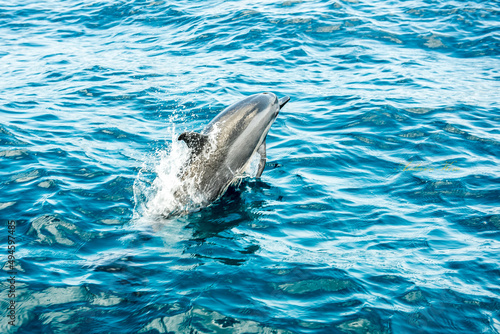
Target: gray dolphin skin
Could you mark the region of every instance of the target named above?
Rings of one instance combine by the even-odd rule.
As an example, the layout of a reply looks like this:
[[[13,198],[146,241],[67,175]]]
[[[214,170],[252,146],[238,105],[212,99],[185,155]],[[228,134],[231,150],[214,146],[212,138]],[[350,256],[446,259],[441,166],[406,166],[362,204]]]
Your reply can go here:
[[[181,203],[196,203],[197,209],[207,206],[223,194],[227,189],[249,166],[252,156],[257,152],[261,155],[256,177],[260,177],[265,167],[266,159],[266,137],[281,108],[291,99],[287,95],[279,100],[274,93],[265,92],[250,96],[226,108],[220,113],[205,127],[201,133],[193,132],[184,132],[177,139],[184,141],[191,150],[191,155],[186,164],[180,171],[181,186],[174,193],[175,198]],[[193,182],[184,182],[191,179]]]

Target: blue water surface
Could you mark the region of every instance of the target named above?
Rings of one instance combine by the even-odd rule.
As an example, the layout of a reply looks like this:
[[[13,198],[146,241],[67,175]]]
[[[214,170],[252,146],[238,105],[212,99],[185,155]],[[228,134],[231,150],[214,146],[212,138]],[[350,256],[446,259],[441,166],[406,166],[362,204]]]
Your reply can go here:
[[[2,264],[0,333],[500,333],[500,5],[498,1],[425,0],[239,1],[3,0],[0,4],[0,254]],[[267,135],[267,165],[261,179],[247,178],[208,208],[189,215],[167,219],[149,213],[162,203],[152,202],[163,172],[175,162],[172,152],[177,134],[200,130],[225,107],[249,95],[266,91],[291,97]],[[8,220],[15,220],[15,298],[8,297],[10,270],[8,266]],[[15,301],[15,326],[10,326],[7,307]]]

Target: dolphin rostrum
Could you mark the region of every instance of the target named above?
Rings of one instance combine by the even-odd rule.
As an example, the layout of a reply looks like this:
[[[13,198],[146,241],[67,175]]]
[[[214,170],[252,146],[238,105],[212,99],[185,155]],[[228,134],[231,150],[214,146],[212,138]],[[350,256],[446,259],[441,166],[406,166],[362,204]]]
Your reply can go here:
[[[281,108],[291,99],[287,95],[279,100],[275,94],[266,92],[250,96],[226,108],[213,119],[200,133],[194,132],[184,132],[177,139],[185,142],[190,149],[190,157],[179,173],[180,184],[175,191],[174,196],[181,208],[176,209],[185,212],[207,206],[225,193],[229,185],[241,177],[250,164],[252,156],[257,152],[260,156],[256,177],[260,177],[265,167],[266,159],[266,137]]]

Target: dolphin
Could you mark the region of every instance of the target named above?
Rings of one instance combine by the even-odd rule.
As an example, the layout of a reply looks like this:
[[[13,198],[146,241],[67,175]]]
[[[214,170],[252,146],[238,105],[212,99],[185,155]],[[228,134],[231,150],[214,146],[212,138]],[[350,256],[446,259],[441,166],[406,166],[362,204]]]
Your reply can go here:
[[[287,95],[279,100],[274,93],[266,92],[252,95],[228,107],[221,112],[200,132],[185,132],[179,135],[178,140],[185,142],[190,150],[190,156],[179,172],[178,177],[181,181],[174,193],[178,205],[185,207],[181,211],[187,212],[207,206],[224,194],[229,186],[240,178],[249,166],[252,156],[257,152],[260,156],[256,177],[258,178],[263,174],[266,161],[266,137],[281,108],[291,99]]]

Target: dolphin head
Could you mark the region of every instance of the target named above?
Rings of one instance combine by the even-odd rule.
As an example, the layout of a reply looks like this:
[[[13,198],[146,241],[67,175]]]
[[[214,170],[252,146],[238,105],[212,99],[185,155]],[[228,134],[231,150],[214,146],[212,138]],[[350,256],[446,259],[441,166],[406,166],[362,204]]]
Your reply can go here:
[[[265,140],[266,136],[277,117],[281,109],[290,99],[290,97],[286,96],[280,99],[273,93],[269,92],[264,92],[250,96],[241,102],[239,110],[239,116],[245,119],[245,126],[240,127],[238,134],[240,138],[244,138],[244,143],[241,144],[254,149],[259,147]]]
[[[273,123],[277,117],[281,109],[290,99],[290,97],[286,96],[280,99],[272,92],[265,92],[253,95],[248,98],[249,105],[253,105],[251,113],[253,114],[254,122],[253,121],[255,127],[259,128],[258,123],[260,126],[259,131],[264,134],[264,138],[268,131],[270,127]]]
[[[269,116],[272,116],[269,121],[272,123],[276,118],[278,116],[279,112],[284,105],[290,100],[290,96],[286,96],[280,99],[273,93],[269,92],[264,92],[255,96],[261,100],[261,104],[262,106],[259,111],[262,112],[266,112],[270,114]]]
[[[220,124],[225,124],[221,127],[225,129],[222,134],[224,138],[232,140],[244,133],[249,132],[253,133],[248,137],[258,137],[259,140],[265,136],[278,115],[280,110],[290,99],[287,95],[279,100],[274,93],[269,92],[265,92],[252,95],[228,107],[224,110],[211,121],[203,131],[204,134],[209,134],[216,128],[221,128]]]

